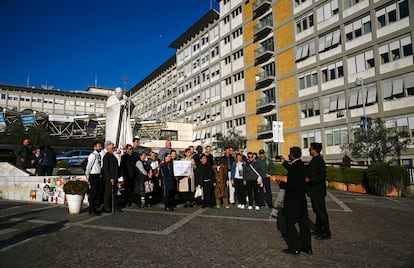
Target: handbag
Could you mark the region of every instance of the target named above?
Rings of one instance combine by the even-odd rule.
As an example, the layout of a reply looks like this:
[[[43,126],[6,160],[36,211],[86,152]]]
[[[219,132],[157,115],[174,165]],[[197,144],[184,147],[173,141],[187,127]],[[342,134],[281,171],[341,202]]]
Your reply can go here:
[[[203,194],[202,189],[200,185],[197,185],[194,196],[194,198],[197,198],[202,197]]]
[[[249,165],[251,168],[256,174],[258,176],[257,181],[257,185],[258,183],[259,187],[263,187],[263,180],[259,173],[258,173],[254,167],[250,164]]]
[[[145,193],[148,193],[153,192],[154,188],[154,185],[152,181],[150,180],[146,181],[144,183],[145,190]]]

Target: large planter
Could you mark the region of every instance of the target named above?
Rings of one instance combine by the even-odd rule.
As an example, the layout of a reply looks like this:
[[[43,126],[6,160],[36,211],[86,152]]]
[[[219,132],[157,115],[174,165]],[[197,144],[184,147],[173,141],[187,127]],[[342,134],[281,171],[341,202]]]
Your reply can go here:
[[[337,182],[331,182],[328,184],[337,190],[342,191],[347,191],[347,185],[345,183]]]
[[[348,184],[348,190],[349,192],[362,193],[366,193],[366,191],[362,184]]]
[[[82,204],[84,197],[83,195],[78,195],[66,194],[66,198],[68,206],[69,212],[69,213],[74,215],[79,214],[82,206]]]
[[[392,190],[386,192],[386,196],[389,197],[396,197],[401,196],[401,192],[396,189],[398,188],[394,187],[393,186]]]

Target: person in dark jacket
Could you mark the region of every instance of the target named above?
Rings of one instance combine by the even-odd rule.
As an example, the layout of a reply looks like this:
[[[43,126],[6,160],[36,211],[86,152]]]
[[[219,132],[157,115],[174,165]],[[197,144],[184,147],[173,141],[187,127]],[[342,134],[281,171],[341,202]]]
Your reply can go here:
[[[120,167],[121,171],[124,181],[125,194],[124,195],[124,205],[127,206],[131,206],[133,201],[134,195],[134,190],[136,171],[135,165],[137,161],[136,157],[133,154],[133,149],[132,145],[128,144],[127,143],[125,153],[121,157]]]
[[[212,168],[208,162],[207,156],[203,154],[200,159],[200,165],[197,166],[195,171],[196,185],[200,185],[203,190],[203,201],[202,206],[203,208],[208,207],[214,208],[215,200],[214,188],[216,185],[216,180],[214,172]]]
[[[166,153],[163,160],[160,165],[160,170],[161,176],[163,180],[164,194],[164,202],[165,210],[168,211],[173,211],[174,209],[172,206],[173,193],[175,186],[175,181],[173,172],[173,168],[170,153]]]
[[[109,213],[115,210],[116,198],[116,194],[115,190],[118,182],[119,174],[118,160],[114,155],[114,145],[110,140],[105,142],[106,153],[103,158],[103,164],[102,169],[105,186],[104,199],[104,204],[103,213]],[[112,200],[112,205],[111,203]]]
[[[56,155],[53,149],[48,145],[42,150],[38,161],[38,175],[41,176],[48,175],[46,176],[51,176],[53,173],[53,169],[56,165]]]
[[[29,168],[35,164],[35,159],[33,156],[34,154],[32,153],[33,149],[34,148],[30,148],[30,142],[28,138],[24,138],[22,142],[22,145],[15,151],[16,157],[16,166],[21,169],[25,170]]]
[[[149,196],[145,191],[145,182],[149,181],[152,177],[152,172],[151,167],[148,163],[147,160],[147,156],[144,150],[139,153],[139,159],[136,163],[137,172],[137,176],[135,178],[135,192],[138,196],[138,201],[139,205],[141,208],[148,207],[150,203],[149,202]]]
[[[329,226],[329,221],[327,212],[325,204],[326,188],[326,169],[325,162],[320,153],[322,149],[321,143],[313,142],[310,146],[309,150],[312,158],[309,164],[308,171],[308,180],[307,178],[308,185],[307,192],[311,199],[312,208],[316,216],[316,223],[315,221],[317,240],[323,240],[330,239],[331,233]]]
[[[260,197],[258,192],[259,184],[263,187],[263,179],[260,174],[262,172],[259,165],[255,160],[254,156],[252,152],[248,152],[247,157],[247,161],[243,169],[243,178],[245,182],[248,199],[249,204],[247,209],[253,209],[253,201],[254,199],[255,210],[260,210],[260,206],[264,204]]]
[[[283,216],[285,217],[288,248],[283,251],[289,254],[298,255],[300,250],[308,254],[312,254],[310,231],[307,209],[306,190],[306,170],[304,164],[300,158],[301,156],[301,149],[298,147],[291,147],[289,157],[290,163],[282,157],[283,165],[288,171],[286,182],[281,182],[281,188],[285,188],[285,192],[283,208]],[[295,226],[298,222],[300,232],[299,234]]]

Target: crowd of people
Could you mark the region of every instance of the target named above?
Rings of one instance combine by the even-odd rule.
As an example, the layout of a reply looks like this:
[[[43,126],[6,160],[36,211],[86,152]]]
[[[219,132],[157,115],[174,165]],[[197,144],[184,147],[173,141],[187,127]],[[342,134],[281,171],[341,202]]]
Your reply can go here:
[[[321,154],[322,147],[321,143],[312,143],[309,150],[312,158],[307,168],[301,159],[301,148],[297,147],[290,148],[288,160],[281,156],[275,156],[288,172],[286,181],[278,181],[281,190],[278,196],[284,198],[273,203],[270,181],[276,174],[276,166],[263,149],[244,155],[242,151],[235,153],[232,147],[225,148],[221,157],[213,157],[211,146],[188,146],[181,157],[172,147],[172,142],[167,140],[164,148],[160,149],[158,153],[154,152],[147,153],[140,145],[140,138],[134,138],[131,144],[127,144],[122,151],[116,149],[112,141],[94,142],[93,151],[88,157],[85,173],[90,185],[88,194],[89,202],[89,214],[111,213],[124,207],[134,207],[147,208],[158,202],[162,202],[166,211],[173,211],[179,202],[183,202],[185,208],[199,205],[203,208],[229,208],[233,205],[239,209],[258,210],[264,206],[277,209],[277,226],[288,247],[284,252],[295,256],[301,251],[312,255],[311,234],[315,234],[317,240],[331,239],[328,216],[325,204],[326,188],[326,166]],[[24,168],[37,165],[37,174],[50,175],[55,163],[45,164],[55,157],[51,147],[30,149],[29,140],[25,139],[21,147],[17,151],[17,166]],[[186,174],[175,172],[175,164],[179,161],[185,161],[189,168]],[[311,221],[308,214],[306,195],[310,197],[313,212],[316,216],[316,223]],[[119,183],[121,176],[124,189],[121,200],[117,200]]]
[[[26,170],[33,169],[35,174],[41,176],[48,175],[46,176],[51,176],[53,172],[53,169],[56,165],[56,155],[53,149],[49,145],[45,146],[31,146],[29,138],[24,138],[20,147],[19,145],[15,152],[16,156],[16,166],[22,170]]]

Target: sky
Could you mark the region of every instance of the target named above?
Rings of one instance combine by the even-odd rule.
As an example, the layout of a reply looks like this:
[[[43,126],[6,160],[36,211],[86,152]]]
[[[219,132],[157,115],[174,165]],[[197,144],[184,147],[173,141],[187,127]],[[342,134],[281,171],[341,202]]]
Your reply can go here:
[[[27,86],[39,88],[43,85],[62,91],[85,90],[90,86],[109,88],[124,87],[124,75],[128,77],[126,89],[130,89],[174,55],[176,51],[168,46],[209,11],[211,7],[219,11],[219,4],[214,0],[92,0],[0,0],[0,85]]]

